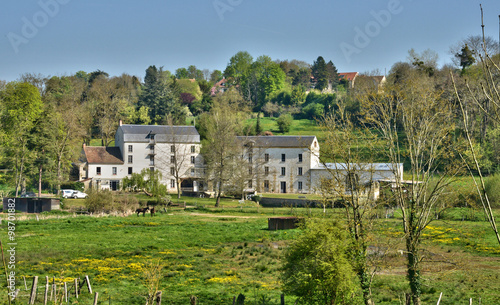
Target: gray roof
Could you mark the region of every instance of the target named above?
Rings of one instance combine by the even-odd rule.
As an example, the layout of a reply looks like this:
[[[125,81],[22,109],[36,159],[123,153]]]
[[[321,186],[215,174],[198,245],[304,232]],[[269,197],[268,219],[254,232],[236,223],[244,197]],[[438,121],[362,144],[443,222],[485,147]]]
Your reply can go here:
[[[398,169],[403,164],[401,163],[394,164],[390,163],[362,163],[358,164],[352,163],[348,165],[352,170],[367,171],[393,171]],[[323,170],[327,168],[334,170],[346,170],[348,167],[347,163],[327,163],[325,164],[320,164],[316,167],[310,169],[313,170]]]
[[[154,133],[156,142],[169,143],[200,143],[200,135],[194,126],[181,126],[159,125],[131,125],[125,124],[118,127],[123,132],[124,142],[149,142],[150,135]]]
[[[279,147],[287,148],[291,148],[300,147],[309,148],[313,143],[316,138],[315,136],[238,136],[237,140],[245,143],[253,142],[255,147],[274,148],[281,148]]]

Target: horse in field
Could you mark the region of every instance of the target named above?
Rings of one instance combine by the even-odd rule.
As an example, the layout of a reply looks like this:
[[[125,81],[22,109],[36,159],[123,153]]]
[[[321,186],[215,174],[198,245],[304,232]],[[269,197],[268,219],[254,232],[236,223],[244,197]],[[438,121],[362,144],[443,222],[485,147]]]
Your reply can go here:
[[[155,216],[155,207],[154,206],[150,208],[150,211],[151,217]]]
[[[137,216],[139,216],[140,213],[142,213],[144,217],[145,215],[145,214],[148,210],[149,212],[149,207],[144,207],[146,208],[140,208],[136,209]]]

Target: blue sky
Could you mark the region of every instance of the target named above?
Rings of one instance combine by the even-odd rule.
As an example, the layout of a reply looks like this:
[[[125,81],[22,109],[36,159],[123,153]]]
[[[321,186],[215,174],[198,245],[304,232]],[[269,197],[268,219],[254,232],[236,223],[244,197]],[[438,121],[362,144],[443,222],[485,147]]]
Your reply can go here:
[[[418,53],[430,48],[440,55],[440,64],[450,63],[449,47],[467,36],[481,34],[479,3],[483,4],[486,35],[499,39],[500,0],[443,0],[439,1],[421,0],[366,0],[344,1],[313,0],[307,1],[287,0],[57,0],[3,0],[0,5],[0,80],[12,81],[24,73],[39,73],[45,75],[70,75],[80,70],[91,72],[99,69],[114,75],[126,73],[143,78],[148,65],[162,66],[173,73],[177,68],[195,65],[200,69],[224,70],[231,56],[240,51],[247,51],[255,58],[265,54],[274,59],[298,59],[311,63],[320,55],[334,63],[340,72],[363,72],[379,69],[382,73],[396,62],[406,60],[409,49],[414,48]]]

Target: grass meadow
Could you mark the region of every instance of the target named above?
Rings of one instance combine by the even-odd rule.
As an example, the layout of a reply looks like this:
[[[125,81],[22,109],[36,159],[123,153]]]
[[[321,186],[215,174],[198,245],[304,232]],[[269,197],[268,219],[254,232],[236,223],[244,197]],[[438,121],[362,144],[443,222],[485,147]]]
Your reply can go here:
[[[42,213],[37,220],[34,214],[16,222],[16,265],[17,285],[21,290],[19,304],[26,304],[29,291],[25,291],[22,276],[26,277],[29,290],[33,276],[40,276],[39,287],[45,286],[45,275],[60,283],[65,281],[71,284],[74,278],[89,276],[93,290],[99,292],[99,304],[144,304],[149,284],[145,274],[158,265],[162,266],[158,289],[163,292],[163,304],[189,304],[189,296],[196,295],[199,304],[232,304],[233,297],[243,294],[246,298],[246,304],[280,304],[279,272],[284,248],[300,233],[300,229],[273,231],[267,229],[267,217],[277,216],[324,217],[322,209],[288,208],[262,208],[250,203],[239,205],[237,201],[225,200],[222,208],[213,208],[213,199],[201,202],[197,199],[181,198],[188,201],[188,209],[172,208],[155,216],[105,216],[101,217],[65,215],[61,213]],[[423,243],[423,304],[435,304],[443,291],[442,304],[466,304],[471,297],[476,305],[480,297],[482,304],[500,304],[500,249],[481,212],[470,208],[455,208],[443,212],[425,231]],[[405,259],[400,250],[404,249],[400,219],[396,211],[393,218],[384,218],[386,211],[381,209],[378,218],[373,220],[370,236],[370,258],[378,268],[372,285],[376,304],[399,304],[408,288],[405,279]],[[85,292],[77,299],[70,295],[70,304],[92,304],[93,297]],[[343,209],[328,209],[326,217],[343,218]],[[0,236],[4,242],[7,236],[7,221],[2,221]],[[38,288],[38,305],[43,302],[43,288]],[[291,296],[286,296],[286,304],[292,304],[296,300]],[[71,203],[77,205],[82,202],[75,200]],[[5,294],[0,293],[5,304]]]

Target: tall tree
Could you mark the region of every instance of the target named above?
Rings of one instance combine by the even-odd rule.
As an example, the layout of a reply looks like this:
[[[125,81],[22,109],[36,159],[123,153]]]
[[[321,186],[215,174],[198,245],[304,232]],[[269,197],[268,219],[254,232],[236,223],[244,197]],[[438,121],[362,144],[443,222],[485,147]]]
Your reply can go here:
[[[43,109],[43,103],[38,89],[34,86],[27,83],[12,82],[7,84],[4,90],[0,92],[0,100],[2,105],[1,112],[2,119],[0,123],[3,131],[5,134],[3,145],[7,152],[10,158],[10,163],[14,171],[14,180],[16,197],[19,195],[19,191],[25,177],[25,167],[29,152],[27,144],[34,125],[36,121],[42,113]]]
[[[311,68],[312,74],[314,78],[315,85],[315,89],[322,90],[326,88],[328,88],[329,74],[328,68],[326,63],[323,57],[319,56],[314,62]]]
[[[200,123],[205,131],[205,139],[202,143],[202,153],[206,161],[207,167],[208,180],[213,181],[217,190],[215,207],[219,206],[221,197],[225,186],[232,176],[234,161],[240,154],[241,149],[235,139],[238,132],[241,128],[241,119],[238,114],[238,111],[241,107],[242,98],[235,89],[231,89],[224,94],[216,97],[212,108],[209,113],[205,114]]]
[[[474,64],[475,60],[473,53],[469,48],[467,44],[465,44],[464,48],[463,46],[460,52],[455,54],[455,57],[459,60],[459,64],[462,68],[462,75],[466,73],[465,72],[466,68]]]
[[[253,57],[249,53],[245,51],[240,51],[230,58],[230,60],[224,72],[224,77],[233,85],[241,85],[243,80],[247,77],[250,68],[253,61]]]
[[[382,136],[388,148],[388,158],[393,167],[402,162],[406,154],[408,164],[408,176],[405,181],[399,171],[394,171],[395,177],[394,200],[397,204],[402,214],[402,221],[407,257],[407,276],[411,292],[411,298],[414,305],[421,305],[422,282],[421,278],[420,255],[422,235],[428,225],[432,220],[438,201],[459,170],[454,164],[438,169],[441,158],[451,153],[455,148],[451,140],[455,128],[453,124],[453,115],[451,109],[451,103],[441,98],[440,93],[435,90],[433,81],[426,74],[415,72],[413,76],[402,83],[386,88],[385,93],[375,93],[366,95],[363,99],[363,105],[366,112],[368,121]],[[401,148],[406,147],[406,153]]]

